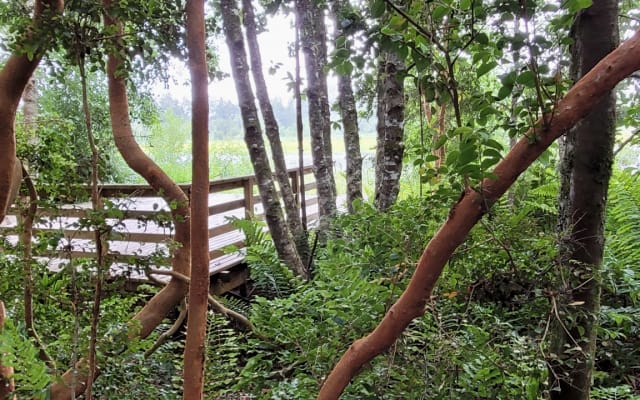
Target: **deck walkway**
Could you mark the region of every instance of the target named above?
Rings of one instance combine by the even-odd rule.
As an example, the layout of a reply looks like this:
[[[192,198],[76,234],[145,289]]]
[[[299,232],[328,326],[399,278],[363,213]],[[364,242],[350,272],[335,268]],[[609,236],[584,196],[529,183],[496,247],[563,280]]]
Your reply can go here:
[[[146,280],[145,267],[168,268],[173,235],[173,227],[170,221],[168,204],[147,185],[102,185],[102,195],[113,202],[122,213],[122,217],[106,219],[111,230],[108,240],[108,258],[112,263],[109,272],[111,276],[124,276],[133,281]],[[263,212],[255,183],[255,176],[242,177],[211,181],[209,199],[209,229],[210,275],[213,281],[230,281],[224,275],[244,262],[244,234],[230,223],[229,218],[262,218]],[[59,271],[71,262],[95,257],[94,232],[83,224],[92,205],[88,203],[66,204],[52,210],[39,209],[34,227],[35,241],[46,241],[47,247],[33,254],[46,262],[51,270]],[[299,186],[300,178],[297,168],[289,171],[291,182],[299,205],[304,194],[308,222],[317,219],[317,200],[311,167],[306,167],[304,190]],[[11,246],[18,243],[19,218],[15,209],[0,225],[0,234]],[[168,280],[168,276],[155,276],[159,280]],[[189,193],[190,185],[183,185],[183,190]],[[238,250],[230,252],[232,246]]]

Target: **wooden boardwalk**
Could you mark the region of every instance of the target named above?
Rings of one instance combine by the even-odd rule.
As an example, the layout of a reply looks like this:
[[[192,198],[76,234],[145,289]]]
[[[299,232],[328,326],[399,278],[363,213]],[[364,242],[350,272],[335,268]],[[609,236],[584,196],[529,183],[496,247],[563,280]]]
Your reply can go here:
[[[107,223],[111,229],[108,238],[108,258],[111,263],[110,276],[124,276],[133,281],[146,280],[145,268],[168,268],[174,230],[170,218],[168,205],[147,185],[101,185],[102,197],[112,202],[120,212],[118,218],[108,218]],[[209,208],[209,230],[210,274],[212,281],[224,285],[225,281],[232,285],[227,275],[244,261],[244,234],[230,222],[230,218],[263,218],[263,212],[254,175],[210,181]],[[85,223],[92,204],[88,203],[66,204],[54,209],[39,209],[34,227],[34,241],[47,241],[46,249],[39,252],[34,252],[34,256],[46,262],[51,270],[58,271],[70,263],[85,259],[95,258],[94,232]],[[290,179],[299,205],[304,194],[308,222],[317,219],[317,200],[311,167],[305,167],[305,188],[299,186],[300,178],[297,168],[289,171]],[[11,245],[16,245],[18,241],[19,217],[16,209],[0,225],[0,235]],[[190,193],[190,185],[181,185],[186,194]],[[157,275],[156,279],[167,281],[169,277]],[[246,272],[241,272],[240,276],[246,278]],[[233,246],[237,251],[229,252]]]

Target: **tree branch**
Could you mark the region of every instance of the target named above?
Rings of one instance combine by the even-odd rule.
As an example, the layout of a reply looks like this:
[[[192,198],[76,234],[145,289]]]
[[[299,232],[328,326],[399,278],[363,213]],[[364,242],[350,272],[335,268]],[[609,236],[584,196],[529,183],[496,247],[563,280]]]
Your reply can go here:
[[[585,116],[604,94],[610,91],[623,79],[640,68],[640,30],[635,35],[607,56],[579,81],[570,90],[554,110],[553,118],[546,118],[550,123],[547,127],[542,119],[523,137],[494,169],[495,180],[485,179],[482,183],[480,193],[472,189],[466,190],[462,198],[453,206],[446,221],[428,244],[419,260],[414,274],[405,291],[391,308],[377,327],[369,335],[354,342],[335,366],[320,389],[318,400],[333,400],[338,398],[345,388],[365,364],[390,347],[413,319],[423,315],[427,301],[446,263],[458,246],[463,243],[472,227],[507,190],[524,171],[558,138]]]

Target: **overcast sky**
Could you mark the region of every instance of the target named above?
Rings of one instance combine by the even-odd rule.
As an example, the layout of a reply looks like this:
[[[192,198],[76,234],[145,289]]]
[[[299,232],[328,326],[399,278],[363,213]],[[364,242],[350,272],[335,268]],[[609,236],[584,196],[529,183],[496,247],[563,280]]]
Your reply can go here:
[[[270,96],[273,100],[277,99],[282,100],[286,103],[286,99],[292,97],[292,93],[287,91],[286,80],[287,72],[295,74],[295,60],[288,55],[288,45],[294,41],[294,31],[292,27],[292,19],[281,15],[270,17],[267,27],[268,31],[259,34],[259,39],[265,76]],[[219,57],[219,68],[230,76],[223,80],[214,82],[209,85],[209,95],[211,99],[225,99],[237,103],[237,98],[234,84],[231,75],[229,55],[225,39],[221,36],[216,41]],[[158,96],[168,95],[174,98],[186,100],[190,98],[190,88],[187,82],[171,83],[168,88],[158,87]],[[177,61],[173,67],[172,76],[185,76],[188,80],[189,75],[184,64]],[[268,67],[278,63],[282,64],[275,74],[269,74]],[[301,73],[304,79],[304,68]]]

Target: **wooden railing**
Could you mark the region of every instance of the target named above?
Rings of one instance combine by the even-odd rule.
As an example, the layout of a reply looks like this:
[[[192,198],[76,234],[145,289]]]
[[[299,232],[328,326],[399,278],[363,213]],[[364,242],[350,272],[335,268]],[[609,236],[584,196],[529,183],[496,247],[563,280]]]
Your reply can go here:
[[[134,279],[142,274],[141,269],[130,267],[134,265],[167,265],[173,234],[173,227],[169,213],[169,207],[149,185],[104,184],[100,188],[102,197],[109,200],[111,211],[105,211],[107,225],[111,228],[108,237],[108,257],[113,262],[112,273],[125,273]],[[229,253],[224,249],[233,246],[244,248],[244,235],[228,220],[233,217],[262,219],[263,215],[260,197],[257,193],[256,176],[243,176],[211,181],[209,188],[209,229],[210,271],[212,275],[233,267],[242,261],[242,253]],[[39,238],[49,235],[52,246],[33,255],[48,259],[52,268],[57,269],[70,259],[95,257],[94,233],[86,223],[91,207],[90,203],[65,204],[55,208],[38,209],[37,222],[34,226],[34,235]],[[307,221],[314,221],[317,217],[317,200],[311,167],[304,167],[305,185],[300,189],[299,169],[289,169],[289,176],[298,205],[304,192]],[[20,218],[16,209],[12,210],[0,227],[0,235],[4,235],[6,242],[17,244],[20,225]],[[181,185],[188,196],[192,185]]]

